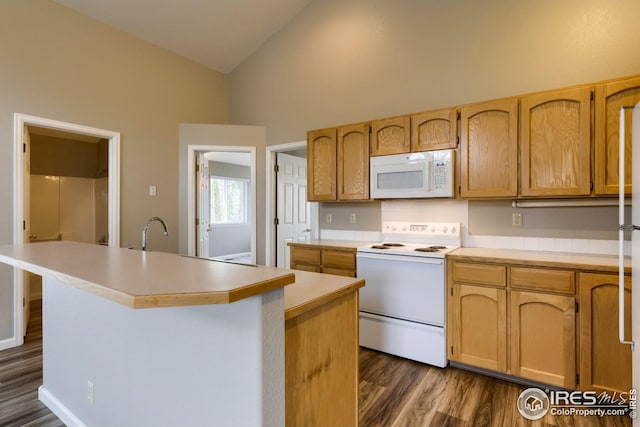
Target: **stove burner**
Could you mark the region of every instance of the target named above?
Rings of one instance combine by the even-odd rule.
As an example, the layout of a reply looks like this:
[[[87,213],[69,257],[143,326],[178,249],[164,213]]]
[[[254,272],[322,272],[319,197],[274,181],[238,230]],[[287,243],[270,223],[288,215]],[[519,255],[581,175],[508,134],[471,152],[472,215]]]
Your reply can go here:
[[[386,245],[372,245],[371,248],[374,249],[391,249],[391,247]]]
[[[392,247],[402,247],[406,245],[399,243],[398,243],[382,243],[383,246]]]
[[[433,245],[435,246],[429,246],[430,249],[439,249],[437,250],[443,249],[447,249],[447,247],[445,246]]]
[[[439,250],[438,247],[433,246],[435,247],[428,247],[420,248],[416,248],[415,251],[420,252],[425,252],[430,253],[439,252],[440,248]]]

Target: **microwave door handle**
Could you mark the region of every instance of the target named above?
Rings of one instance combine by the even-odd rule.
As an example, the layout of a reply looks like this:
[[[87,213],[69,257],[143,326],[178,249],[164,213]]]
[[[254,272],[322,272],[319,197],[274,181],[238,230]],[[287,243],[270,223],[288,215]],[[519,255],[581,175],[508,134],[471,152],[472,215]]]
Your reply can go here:
[[[426,171],[425,172],[425,178],[426,180],[425,185],[425,189],[430,192],[433,190],[433,180],[434,180],[432,164],[433,166],[433,158],[431,155],[429,159],[426,163],[425,166]]]

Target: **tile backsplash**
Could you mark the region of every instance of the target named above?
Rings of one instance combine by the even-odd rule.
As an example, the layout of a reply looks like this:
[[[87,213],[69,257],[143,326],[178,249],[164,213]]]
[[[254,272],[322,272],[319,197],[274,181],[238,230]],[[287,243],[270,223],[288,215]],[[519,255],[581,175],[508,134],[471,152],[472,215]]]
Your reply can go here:
[[[422,200],[399,199],[382,201],[379,207],[380,223],[388,221],[401,221],[421,223],[436,222],[460,222],[462,226],[462,245],[466,247],[481,247],[502,249],[526,250],[591,254],[618,255],[618,241],[601,238],[597,232],[585,235],[591,238],[568,238],[560,232],[556,233],[563,237],[555,237],[547,235],[543,237],[531,237],[507,235],[470,234],[470,209],[469,202],[465,200],[443,199],[426,199]],[[344,224],[338,229],[325,228],[320,230],[320,238],[334,240],[346,240],[368,242],[377,242],[384,239],[379,226],[375,227],[369,224],[370,231],[349,229],[348,224]],[[631,256],[631,241],[625,241],[623,245],[623,251],[626,256]],[[512,232],[510,224],[503,231]],[[556,229],[558,227],[547,227],[546,232]],[[531,217],[531,212],[527,212],[527,218]],[[580,214],[584,211],[573,211]],[[324,227],[332,227],[329,223]],[[602,228],[601,224],[595,224]],[[596,239],[591,237],[600,237]]]

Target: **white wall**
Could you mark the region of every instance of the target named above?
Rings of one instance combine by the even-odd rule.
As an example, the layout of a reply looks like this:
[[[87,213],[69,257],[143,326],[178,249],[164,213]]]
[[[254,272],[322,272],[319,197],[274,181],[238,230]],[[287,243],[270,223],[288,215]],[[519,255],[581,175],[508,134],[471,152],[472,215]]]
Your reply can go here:
[[[132,309],[45,277],[44,281],[43,318],[47,329],[43,337],[43,384],[39,397],[68,425],[83,425],[95,427],[128,426],[271,426],[284,425],[284,292],[282,288],[229,304],[143,309]],[[94,383],[94,405],[90,404],[87,398],[87,381]]]
[[[232,72],[229,80],[230,118],[234,123],[258,123],[267,126],[267,145],[305,139],[308,130],[410,113],[614,78],[640,73],[640,57],[635,46],[640,46],[640,2],[636,0],[481,0],[325,0],[311,2],[294,20]],[[479,210],[469,202],[469,220],[476,224],[489,215],[507,219],[496,227],[518,234],[535,233],[525,216],[525,226],[515,231],[510,228],[510,209]],[[348,208],[360,218],[379,216],[380,204],[363,203]],[[321,222],[321,228],[338,228],[376,231],[370,224],[354,226],[337,214],[332,225]],[[546,228],[573,231],[575,225],[552,214]],[[598,228],[610,214],[603,210],[602,218],[587,224],[587,228]],[[412,206],[416,215],[428,209],[427,202]],[[321,212],[339,211],[329,204],[323,204]],[[575,215],[589,215],[578,210]]]
[[[455,105],[640,73],[640,58],[634,47],[640,45],[640,2],[633,0],[604,1],[600,0],[453,0],[325,0],[311,2],[294,20],[232,72],[229,80],[230,118],[234,123],[262,124],[267,127],[268,145],[304,139],[307,130]]]
[[[31,232],[37,236],[36,241],[60,239],[87,243],[99,243],[96,237],[99,233],[98,228],[99,218],[107,218],[107,205],[103,203],[98,207],[98,201],[104,189],[98,189],[98,186],[104,182],[105,178],[97,179],[73,177],[60,177],[37,175],[31,175],[31,193],[30,198]],[[104,229],[101,235],[105,234]]]
[[[170,230],[178,230],[178,163],[176,157],[178,146],[178,126],[180,122],[227,123],[227,97],[225,76],[62,6],[50,0],[1,0],[0,6],[0,199],[3,203],[0,212],[0,244],[12,243],[13,236],[13,116],[15,112],[121,132],[121,242],[123,246],[140,241],[140,233],[147,219],[157,214],[168,222]],[[12,269],[0,265],[0,342],[13,335],[13,310]],[[167,239],[158,239],[158,249],[176,253],[178,246],[178,233],[171,233]],[[156,185],[159,193],[156,197],[147,196],[150,183]]]
[[[209,234],[209,257],[217,257],[225,255],[247,253],[251,252],[251,227],[247,224],[223,224],[215,225],[211,225],[211,231]]]

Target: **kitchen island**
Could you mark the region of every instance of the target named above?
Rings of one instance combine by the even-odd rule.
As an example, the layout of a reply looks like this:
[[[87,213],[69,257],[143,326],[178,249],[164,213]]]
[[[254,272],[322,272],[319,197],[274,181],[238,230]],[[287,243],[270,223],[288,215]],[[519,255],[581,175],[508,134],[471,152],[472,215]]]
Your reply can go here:
[[[0,247],[0,261],[43,276],[43,383],[38,397],[68,425],[155,425],[208,425],[225,426],[284,425],[285,286],[295,281],[292,271],[265,267],[246,266],[182,257],[172,254],[144,252],[68,242],[67,241]],[[323,295],[301,292],[293,301],[292,320],[328,302],[340,300],[341,284]],[[341,283],[357,295],[358,281],[350,278],[350,283]],[[320,280],[308,277],[308,284]]]

